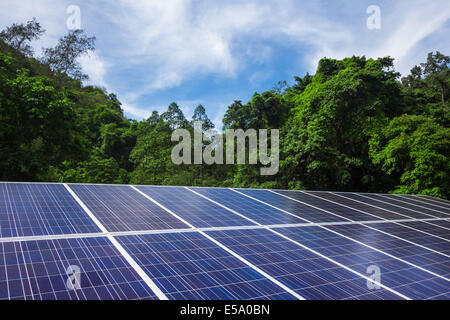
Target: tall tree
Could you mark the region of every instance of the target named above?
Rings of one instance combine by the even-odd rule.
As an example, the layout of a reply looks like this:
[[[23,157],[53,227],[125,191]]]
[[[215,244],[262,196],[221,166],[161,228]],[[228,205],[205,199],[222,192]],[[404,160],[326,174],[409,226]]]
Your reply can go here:
[[[50,66],[52,71],[63,74],[65,74],[75,79],[80,80],[88,79],[88,76],[82,72],[81,66],[77,60],[80,56],[90,51],[95,50],[95,37],[89,37],[85,35],[83,30],[77,29],[78,30],[73,30],[59,40],[57,44],[54,48],[48,48],[44,49],[44,53],[43,62]]]
[[[29,57],[33,55],[33,50],[30,44],[31,41],[39,39],[41,35],[45,34],[45,31],[36,20],[34,17],[33,19],[24,24],[13,24],[12,26],[8,27],[0,32],[0,39],[13,48],[19,51],[25,55]]]
[[[194,111],[193,117],[192,118],[192,122],[199,121],[203,122],[202,123],[202,129],[205,131],[209,130],[214,128],[214,125],[207,115],[205,109],[202,104],[198,105]]]

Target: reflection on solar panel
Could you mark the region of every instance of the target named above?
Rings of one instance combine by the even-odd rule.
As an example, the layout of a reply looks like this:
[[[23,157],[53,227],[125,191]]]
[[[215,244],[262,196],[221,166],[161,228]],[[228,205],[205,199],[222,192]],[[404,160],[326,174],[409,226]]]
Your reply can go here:
[[[268,204],[272,205],[298,216],[303,219],[314,222],[337,222],[344,221],[346,220],[335,215],[327,213],[323,211],[308,205],[304,203],[299,202],[292,198],[288,198],[276,193],[264,190],[257,190],[235,189],[239,192],[246,195],[258,200],[263,201]]]
[[[267,225],[286,224],[307,223],[307,221],[297,216],[289,215],[279,210],[260,203],[252,199],[228,189],[208,188],[191,188],[195,191],[234,210],[238,211],[245,216],[261,224]]]
[[[69,186],[96,216],[108,231],[130,231],[147,230],[170,229],[177,229],[186,228],[188,226],[155,204],[149,201],[143,196],[128,186],[112,186],[90,185],[76,185],[74,184]]]
[[[253,225],[253,223],[241,217],[235,215],[188,190],[182,187],[160,187],[138,186],[137,188],[170,210],[176,212],[181,218],[189,220],[190,223],[196,227],[212,227],[235,226]]]
[[[335,204],[317,196],[313,193],[309,194],[305,192],[287,191],[277,191],[277,193],[281,194],[313,206],[326,210],[335,214],[344,219],[354,221],[381,220],[379,218],[366,214],[354,209],[348,208]]]
[[[425,196],[207,188],[20,183],[0,183],[0,299],[450,299],[450,202]]]

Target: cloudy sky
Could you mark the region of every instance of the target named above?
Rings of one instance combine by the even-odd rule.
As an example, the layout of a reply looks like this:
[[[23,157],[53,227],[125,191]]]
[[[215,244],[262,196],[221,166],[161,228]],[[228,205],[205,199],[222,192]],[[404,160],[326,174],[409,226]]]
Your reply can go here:
[[[221,119],[228,105],[237,99],[247,102],[254,93],[269,90],[281,79],[291,83],[294,75],[302,76],[307,72],[314,73],[318,60],[323,57],[341,58],[354,55],[373,57],[390,55],[396,59],[396,69],[405,75],[412,66],[424,61],[428,52],[437,50],[450,55],[450,1],[446,0],[368,0],[298,1],[282,0],[273,1],[257,0],[240,1],[192,0],[119,0],[115,1],[15,0],[0,0],[0,29],[16,22],[25,22],[35,16],[47,31],[45,36],[34,44],[36,55],[40,54],[42,47],[54,45],[59,37],[67,33],[68,7],[74,5],[80,8],[82,30],[97,37],[97,51],[81,59],[84,70],[90,77],[90,82],[117,94],[128,117],[139,119],[147,117],[153,110],[164,111],[171,102],[176,101],[189,118],[197,104],[203,104],[212,120],[221,128]],[[377,4],[381,13],[381,29],[367,28],[367,7]]]

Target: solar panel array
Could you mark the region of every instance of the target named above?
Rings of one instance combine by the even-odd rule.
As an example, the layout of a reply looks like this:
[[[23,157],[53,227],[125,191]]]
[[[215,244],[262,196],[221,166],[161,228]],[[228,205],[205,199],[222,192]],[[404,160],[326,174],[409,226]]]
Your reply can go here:
[[[0,183],[0,299],[263,299],[450,299],[450,202],[426,196],[211,188],[31,183]]]

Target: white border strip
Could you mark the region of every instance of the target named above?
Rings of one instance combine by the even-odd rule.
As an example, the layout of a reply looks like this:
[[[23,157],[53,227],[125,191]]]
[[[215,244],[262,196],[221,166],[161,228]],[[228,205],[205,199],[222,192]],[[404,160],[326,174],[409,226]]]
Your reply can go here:
[[[114,237],[109,234],[107,230],[80,199],[66,183],[63,183],[64,186],[83,209],[99,228],[102,232],[106,233],[106,236],[116,248],[123,256],[127,260],[130,265],[139,275],[142,279],[155,294],[160,300],[168,300],[167,296],[161,291],[145,272]]]
[[[51,240],[81,238],[106,237],[107,235],[118,236],[157,234],[183,233],[188,232],[201,232],[236,230],[256,229],[269,228],[285,228],[300,227],[323,226],[345,225],[362,224],[366,225],[379,224],[383,224],[395,222],[414,222],[410,219],[393,220],[387,220],[362,221],[354,222],[349,221],[333,222],[309,223],[287,224],[261,225],[229,226],[217,227],[211,227],[176,229],[163,229],[147,230],[125,231],[119,231],[103,233],[104,232],[92,233],[60,234],[48,235],[23,236],[19,237],[10,237],[0,238],[0,243],[5,242],[19,242],[28,241]],[[448,218],[443,219],[439,218],[433,219],[416,220],[415,222],[428,221],[428,222],[439,221],[445,221],[450,222]],[[440,227],[441,226],[432,224],[432,226]]]

